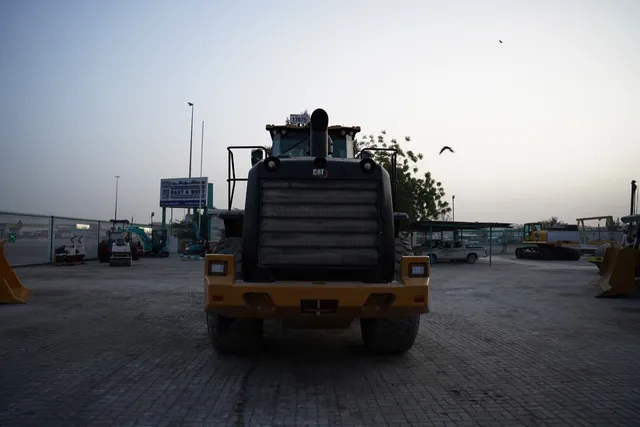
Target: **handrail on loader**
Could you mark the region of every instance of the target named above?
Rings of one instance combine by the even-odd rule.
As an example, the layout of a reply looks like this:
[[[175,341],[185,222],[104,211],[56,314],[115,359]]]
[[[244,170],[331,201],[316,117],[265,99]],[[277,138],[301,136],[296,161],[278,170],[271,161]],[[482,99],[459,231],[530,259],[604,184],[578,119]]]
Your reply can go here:
[[[6,258],[4,251],[4,246],[7,242],[7,238],[0,241],[0,303],[8,304],[15,303],[25,303],[29,300],[31,293],[29,289],[23,286],[18,277]]]

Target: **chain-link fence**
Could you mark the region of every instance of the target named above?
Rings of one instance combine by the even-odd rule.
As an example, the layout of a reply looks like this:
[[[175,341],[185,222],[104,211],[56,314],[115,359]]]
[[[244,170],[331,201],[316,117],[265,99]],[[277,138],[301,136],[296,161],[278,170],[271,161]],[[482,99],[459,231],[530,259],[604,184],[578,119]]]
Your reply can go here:
[[[108,238],[107,233],[111,226],[110,221],[103,221],[75,218],[26,214],[0,211],[0,239],[7,239],[9,243],[5,247],[5,255],[12,266],[32,265],[49,263],[53,261],[55,251],[57,247],[70,244],[71,237],[78,237],[82,236],[87,260],[97,259],[99,242]],[[143,228],[150,228],[149,224],[130,224]],[[134,242],[137,237],[133,235]]]
[[[507,229],[463,230],[455,233],[460,233],[458,239],[462,239],[468,243],[485,246],[489,250],[490,248],[493,255],[515,255],[515,249],[522,245],[524,229],[522,228]],[[593,244],[598,245],[600,241],[620,241],[624,231],[609,231],[604,229],[588,228],[579,232],[580,244],[585,245]],[[434,232],[432,238],[432,246],[435,247],[442,241],[450,241],[454,239],[453,232]],[[428,244],[429,237],[429,233],[417,232],[413,232],[413,246]]]

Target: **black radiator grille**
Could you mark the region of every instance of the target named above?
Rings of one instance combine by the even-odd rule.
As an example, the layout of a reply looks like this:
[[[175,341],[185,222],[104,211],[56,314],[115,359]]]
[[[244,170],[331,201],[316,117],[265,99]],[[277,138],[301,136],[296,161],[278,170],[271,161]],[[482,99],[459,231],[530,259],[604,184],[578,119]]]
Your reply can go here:
[[[319,180],[314,182],[282,181],[264,180],[261,184],[261,215],[260,220],[258,261],[261,266],[313,266],[317,267],[378,266],[379,260],[378,242],[379,223],[378,186],[377,182],[350,182]]]

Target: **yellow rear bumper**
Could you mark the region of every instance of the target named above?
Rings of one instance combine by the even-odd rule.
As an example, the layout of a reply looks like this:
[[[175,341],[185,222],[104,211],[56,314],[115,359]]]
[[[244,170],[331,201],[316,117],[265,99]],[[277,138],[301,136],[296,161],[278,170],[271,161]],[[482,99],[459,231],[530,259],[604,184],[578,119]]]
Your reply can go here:
[[[402,259],[403,282],[389,283],[335,282],[301,282],[251,283],[235,280],[234,257],[230,254],[208,254],[205,259],[205,311],[216,312],[229,317],[280,317],[303,316],[344,317],[396,317],[429,312],[429,297],[430,269],[428,256],[407,256]],[[210,263],[225,264],[224,271],[215,275],[210,274]],[[409,275],[411,266],[419,266],[424,273],[418,277]]]

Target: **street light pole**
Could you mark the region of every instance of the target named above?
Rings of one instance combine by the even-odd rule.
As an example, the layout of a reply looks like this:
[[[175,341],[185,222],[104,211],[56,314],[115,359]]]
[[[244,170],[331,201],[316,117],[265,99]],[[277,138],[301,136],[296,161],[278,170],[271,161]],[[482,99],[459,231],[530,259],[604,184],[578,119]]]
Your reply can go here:
[[[204,133],[204,129],[205,123],[203,119],[202,124],[201,145],[201,153],[200,172],[200,177],[202,177],[203,161],[203,151]]]
[[[115,204],[114,221],[117,220],[118,202],[118,198],[119,180],[120,176],[115,176],[116,180],[116,187],[115,200]]]
[[[201,188],[199,206],[198,212],[199,212],[198,224],[198,228],[202,237],[202,231],[200,228],[206,207],[202,207],[203,192]],[[200,174],[201,179],[203,175],[203,152],[204,134],[204,130],[205,122],[203,119],[202,123],[201,140],[201,151]],[[206,185],[204,191],[207,191]]]
[[[455,195],[452,195],[452,219],[455,223]]]
[[[192,162],[192,151],[193,131],[194,107],[194,105],[192,102],[188,102],[188,106],[190,106],[192,111],[191,114],[191,121],[190,142],[190,150],[189,169],[189,178],[191,178]],[[187,214],[189,214],[191,209],[187,209]]]
[[[193,132],[193,128],[194,108],[194,104],[188,101],[188,105],[192,108],[191,121],[190,142],[190,150],[189,171],[189,178],[191,178],[192,162],[192,152]]]

